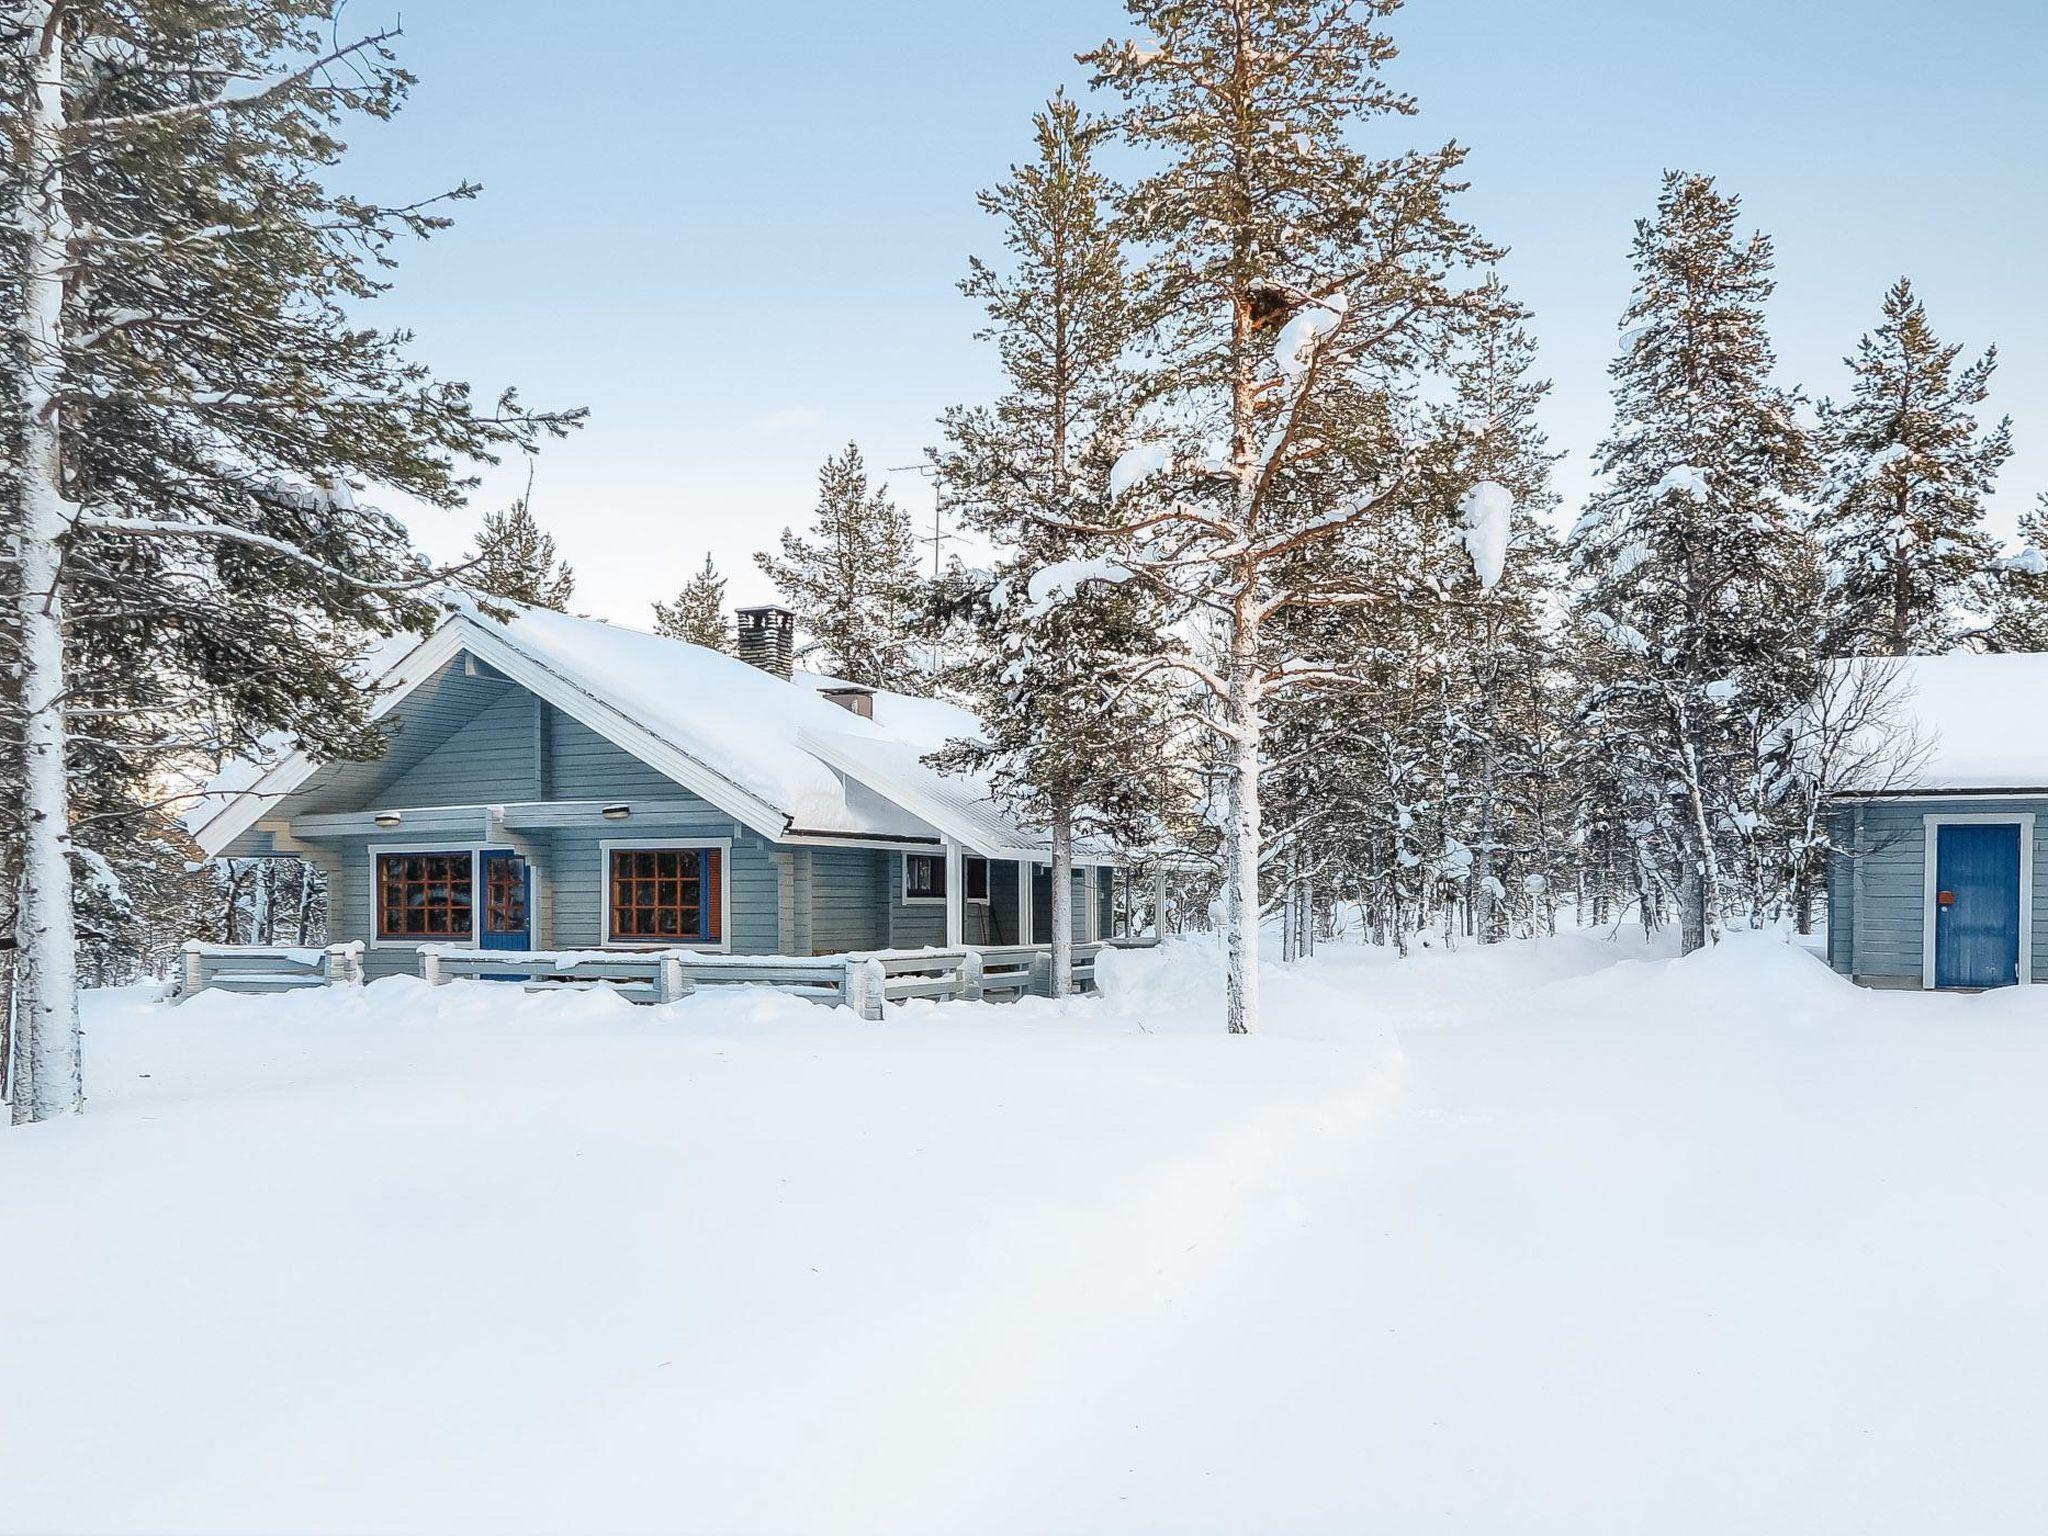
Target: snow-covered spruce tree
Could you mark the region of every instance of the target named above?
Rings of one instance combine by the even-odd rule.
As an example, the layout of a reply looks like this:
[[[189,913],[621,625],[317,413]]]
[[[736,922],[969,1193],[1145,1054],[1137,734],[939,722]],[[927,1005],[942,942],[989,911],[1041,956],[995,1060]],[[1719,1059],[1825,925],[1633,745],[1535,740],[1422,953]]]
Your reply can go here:
[[[920,693],[928,690],[928,679],[916,656],[915,639],[924,620],[924,584],[918,570],[914,537],[907,514],[871,483],[859,448],[850,442],[842,453],[828,457],[820,470],[815,529],[808,538],[783,530],[780,557],[758,552],[756,561],[795,614],[804,656],[816,659],[838,677],[864,686]]]
[[[733,649],[732,627],[724,608],[725,580],[717,571],[708,552],[702,569],[686,583],[673,604],[657,601],[654,605],[654,633],[714,650],[729,652]]]
[[[1469,885],[1471,929],[1482,943],[1504,938],[1511,914],[1531,912],[1557,874],[1561,830],[1556,823],[1558,708],[1552,657],[1553,620],[1561,599],[1559,550],[1547,522],[1558,501],[1550,482],[1554,455],[1536,419],[1550,382],[1530,377],[1536,350],[1521,313],[1494,277],[1489,279],[1487,314],[1449,364],[1453,395],[1439,410],[1418,478],[1439,527],[1458,544],[1440,578],[1449,589],[1469,596],[1436,608],[1433,650],[1448,671],[1440,689],[1446,812],[1450,841],[1471,854]],[[1462,558],[1475,566],[1477,593],[1458,568]],[[1503,500],[1509,515],[1489,522],[1483,513]]]
[[[73,872],[76,807],[150,809],[169,764],[256,750],[280,735],[334,756],[374,750],[365,691],[350,664],[376,636],[432,618],[420,590],[433,577],[396,519],[354,502],[351,484],[389,486],[437,506],[459,505],[469,486],[456,466],[564,429],[571,417],[524,412],[508,394],[490,411],[406,357],[407,335],[367,329],[346,311],[380,292],[394,243],[447,222],[431,205],[389,208],[330,190],[345,115],[389,116],[411,82],[388,55],[389,34],[331,45],[335,6],[322,0],[18,0],[0,12],[11,217],[0,230],[13,311],[0,411],[13,452],[3,494],[12,537],[6,646],[11,664],[4,809],[14,870],[13,1117],[33,1121],[81,1106]]]
[[[530,496],[522,496],[503,512],[486,512],[476,543],[476,550],[462,578],[465,585],[484,595],[565,613],[574,591],[574,570],[559,558],[554,539],[540,528],[529,509]]]
[[[1295,609],[1365,607],[1411,595],[1372,576],[1354,585],[1317,558],[1402,495],[1409,466],[1385,433],[1385,393],[1411,375],[1452,323],[1478,314],[1486,301],[1459,278],[1499,254],[1451,213],[1461,148],[1375,158],[1359,147],[1368,129],[1416,109],[1380,75],[1395,46],[1379,24],[1396,0],[1129,0],[1127,10],[1148,41],[1106,44],[1085,56],[1097,84],[1125,98],[1117,123],[1134,152],[1152,166],[1131,189],[1125,230],[1146,254],[1141,302],[1155,363],[1149,436],[1122,457],[1111,489],[1133,498],[1117,519],[1136,539],[1132,566],[1167,599],[1214,620],[1222,637],[1212,656],[1184,649],[1156,656],[1209,690],[1208,722],[1227,750],[1230,792],[1225,858],[1228,1028],[1239,1033],[1256,1027],[1263,840],[1260,793],[1266,710],[1287,691],[1331,674],[1313,659],[1278,655],[1265,643],[1269,623]]]
[[[2015,555],[1998,561],[1991,578],[1991,596],[1987,621],[1968,637],[1975,648],[1995,652],[2048,652],[2048,493],[2042,494],[2034,508],[2020,516],[2018,529],[2023,548]]]
[[[1117,664],[1153,648],[1151,592],[1096,577],[1117,572],[1072,524],[1107,525],[1113,518],[1103,488],[1128,416],[1133,382],[1121,363],[1132,332],[1127,278],[1108,210],[1114,192],[1091,159],[1104,130],[1061,95],[1033,118],[1036,155],[979,200],[1000,221],[1007,258],[1000,269],[975,258],[961,289],[984,305],[989,320],[979,336],[996,344],[1008,389],[992,406],[949,410],[935,461],[947,499],[999,552],[984,601],[975,605],[981,641],[949,680],[971,698],[987,729],[980,739],[953,741],[933,759],[942,766],[985,773],[1000,799],[1028,823],[1049,828],[1052,847],[1052,959],[1056,994],[1071,991],[1073,846],[1076,833],[1132,836],[1162,804],[1158,689],[1120,681]]]
[[[1817,644],[1811,601],[1802,606],[1800,580],[1812,565],[1792,502],[1811,482],[1810,444],[1794,419],[1793,399],[1771,382],[1773,359],[1762,309],[1772,289],[1772,250],[1765,235],[1738,233],[1739,201],[1701,174],[1666,174],[1655,218],[1638,222],[1633,257],[1637,278],[1612,376],[1616,421],[1600,452],[1605,487],[1595,492],[1568,542],[1583,585],[1578,620],[1602,642],[1585,709],[1621,804],[1610,812],[1680,906],[1683,946],[1692,950],[1721,937],[1727,904],[1743,884],[1739,868],[1768,829],[1760,822],[1757,721],[1781,717],[1812,687]]]
[[[1977,420],[1997,361],[1995,347],[1959,369],[1960,345],[1940,341],[1909,281],[1902,278],[1884,295],[1882,321],[1847,361],[1855,377],[1847,400],[1821,404],[1818,444],[1824,466],[1815,525],[1839,587],[1833,599],[1842,626],[1835,643],[1845,652],[1896,655],[1941,652],[1957,640],[1961,613],[1978,595],[1997,551],[1983,529],[1984,503],[2012,446],[2008,419],[1986,428]]]

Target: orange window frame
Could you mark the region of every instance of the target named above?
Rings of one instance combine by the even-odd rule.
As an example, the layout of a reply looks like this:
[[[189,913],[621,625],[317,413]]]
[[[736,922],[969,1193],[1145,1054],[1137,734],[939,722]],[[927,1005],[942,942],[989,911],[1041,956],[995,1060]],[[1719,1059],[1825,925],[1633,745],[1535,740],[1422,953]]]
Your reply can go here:
[[[608,941],[615,944],[713,944],[722,942],[722,909],[723,849],[682,846],[671,848],[615,848],[608,850],[606,874],[607,926]]]

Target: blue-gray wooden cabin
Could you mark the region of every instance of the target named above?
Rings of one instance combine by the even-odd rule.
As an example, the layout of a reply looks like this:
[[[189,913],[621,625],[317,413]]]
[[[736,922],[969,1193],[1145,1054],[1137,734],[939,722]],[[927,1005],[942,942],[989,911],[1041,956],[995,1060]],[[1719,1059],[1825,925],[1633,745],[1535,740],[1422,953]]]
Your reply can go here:
[[[1828,884],[1828,959],[1834,970],[1879,987],[1976,989],[2029,983],[2048,975],[2048,853],[2048,741],[2041,725],[2048,662],[2038,655],[1946,655],[1867,664],[1862,691],[1888,695],[1879,720],[1860,727],[1866,740],[1856,751],[1882,746],[1861,770],[1868,789],[1835,797],[1829,827],[1834,848]]]
[[[742,611],[740,658],[592,620],[521,608],[505,619],[460,610],[384,673],[379,714],[390,744],[375,762],[319,762],[300,754],[221,781],[194,820],[193,835],[211,857],[301,856],[320,868],[328,885],[330,940],[364,942],[367,977],[415,972],[423,944],[561,951],[652,948],[783,955],[1049,942],[1053,930],[1049,847],[1042,833],[1015,823],[974,779],[937,773],[922,758],[947,740],[975,733],[974,717],[945,703],[860,688],[789,669],[791,616],[779,608]],[[1076,856],[1073,917],[1076,940],[1111,937],[1112,851],[1087,843]]]

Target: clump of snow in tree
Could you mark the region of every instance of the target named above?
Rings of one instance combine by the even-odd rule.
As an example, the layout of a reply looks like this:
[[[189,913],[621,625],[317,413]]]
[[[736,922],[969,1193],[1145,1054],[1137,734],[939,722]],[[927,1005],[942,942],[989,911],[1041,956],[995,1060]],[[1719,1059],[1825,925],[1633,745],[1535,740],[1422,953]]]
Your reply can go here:
[[[1293,380],[1305,373],[1321,341],[1340,326],[1348,309],[1348,297],[1340,293],[1305,305],[1281,329],[1274,346],[1275,361],[1283,377]]]
[[[2039,577],[2048,573],[2048,556],[2034,546],[2027,546],[2017,554],[2003,559],[1999,567],[2005,571]]]
[[[1894,466],[1918,457],[1906,443],[1893,442],[1869,456],[1863,468],[1865,478],[1875,478]]]
[[[1018,610],[1027,618],[1040,617],[1071,598],[1087,583],[1093,581],[1120,583],[1131,578],[1133,571],[1122,562],[1105,555],[1055,562],[1034,572],[1025,584],[1024,601]],[[1014,595],[1006,583],[991,594],[991,600],[999,608],[1007,608],[1014,600]]]
[[[1668,470],[1653,488],[1651,494],[1654,498],[1673,493],[1683,493],[1702,501],[1708,499],[1709,491],[1707,477],[1704,471],[1693,465],[1683,464]]]
[[[1736,678],[1729,677],[1713,681],[1705,685],[1702,690],[1702,696],[1710,702],[1718,704],[1724,704],[1732,701],[1739,696],[1742,690],[1740,682]]]
[[[1585,620],[1589,628],[1630,653],[1641,656],[1649,656],[1651,649],[1649,642],[1641,632],[1603,612],[1588,613]]]
[[[1467,492],[1461,503],[1462,541],[1472,561],[1475,572],[1483,588],[1490,590],[1497,585],[1503,573],[1510,539],[1514,498],[1507,488],[1494,481],[1480,481]]]
[[[1109,478],[1109,492],[1112,499],[1120,498],[1136,485],[1153,475],[1166,471],[1172,464],[1171,445],[1163,441],[1153,441],[1139,444],[1124,451],[1113,464]]]

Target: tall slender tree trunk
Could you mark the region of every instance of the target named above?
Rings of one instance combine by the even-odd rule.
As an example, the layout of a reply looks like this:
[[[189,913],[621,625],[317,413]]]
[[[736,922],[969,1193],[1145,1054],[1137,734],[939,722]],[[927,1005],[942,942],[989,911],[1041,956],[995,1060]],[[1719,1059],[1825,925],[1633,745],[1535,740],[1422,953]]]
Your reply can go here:
[[[77,988],[77,941],[73,908],[64,685],[64,618],[60,588],[62,547],[72,519],[63,495],[60,418],[64,349],[62,315],[69,236],[62,187],[63,59],[60,18],[50,0],[33,0],[23,7],[33,59],[33,98],[19,126],[23,287],[15,325],[28,364],[23,414],[16,606],[21,652],[22,762],[22,856],[16,922],[13,1118],[16,1123],[42,1121],[84,1107]]]
[[[1260,752],[1262,729],[1256,649],[1257,622],[1251,611],[1257,603],[1252,580],[1246,579],[1234,607],[1228,685],[1228,722],[1232,728],[1230,788],[1225,855],[1226,956],[1226,1021],[1230,1034],[1248,1034],[1257,1028],[1259,997],[1261,800],[1260,795]]]
[[[1482,750],[1482,772],[1478,846],[1476,855],[1473,907],[1476,940],[1483,945],[1498,941],[1494,865],[1496,838],[1496,748],[1493,736],[1493,724],[1489,716],[1487,724],[1488,735]]]
[[[1063,804],[1056,807],[1052,819],[1052,877],[1051,910],[1052,925],[1051,952],[1054,996],[1063,998],[1071,994],[1073,969],[1072,830],[1073,821],[1071,808]]]

